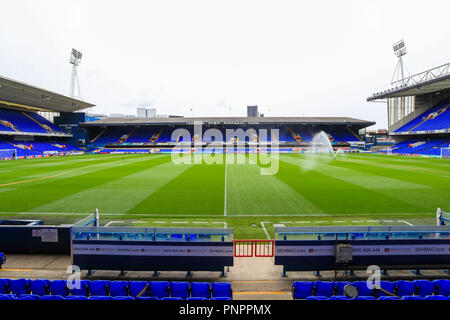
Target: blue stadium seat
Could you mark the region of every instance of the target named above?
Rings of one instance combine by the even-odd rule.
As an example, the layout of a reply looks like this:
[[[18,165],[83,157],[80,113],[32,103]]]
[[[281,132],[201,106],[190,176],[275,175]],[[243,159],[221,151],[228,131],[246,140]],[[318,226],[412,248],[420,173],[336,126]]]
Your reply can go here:
[[[366,281],[355,281],[353,284],[353,285],[358,291],[358,296],[374,296],[374,290],[369,288]]]
[[[205,301],[203,300],[208,300],[208,298],[202,297],[187,297],[186,300],[201,300]]]
[[[395,291],[395,283],[390,281],[380,281],[380,287],[385,290],[391,293],[394,293]],[[379,297],[384,296],[388,296],[383,292],[379,290],[376,290],[377,296]]]
[[[0,300],[13,300],[17,299],[16,295],[14,294],[1,294],[0,296]]]
[[[140,297],[136,297],[136,300],[161,300],[157,297],[153,297],[144,296]]]
[[[421,296],[429,296],[434,294],[436,290],[435,286],[435,282],[428,280],[415,280],[414,283],[418,291],[418,294]]]
[[[11,293],[18,295],[24,294],[28,294],[29,293],[28,289],[29,285],[29,280],[25,279],[18,279],[16,280],[9,280],[9,287],[11,291]]]
[[[161,298],[170,296],[169,295],[169,282],[165,281],[154,281],[150,282],[150,296],[155,297]]]
[[[450,296],[450,280],[435,280],[436,288],[437,286],[437,291],[439,295]]]
[[[400,299],[395,296],[381,296],[376,300],[402,300]]]
[[[190,296],[189,290],[190,292],[190,287],[189,282],[171,282],[170,285],[170,296],[173,297],[180,297],[184,299],[185,299]]]
[[[339,281],[334,283],[335,295],[343,296],[344,294],[344,288],[346,285],[350,285],[353,283],[346,281]]]
[[[358,297],[354,299],[356,300],[375,300],[377,299],[373,296],[358,296]]]
[[[210,299],[214,301],[218,301],[223,300],[228,301],[233,299],[230,297],[214,297]]]
[[[333,297],[329,297],[328,300],[352,300],[355,298],[350,298],[346,296],[331,296]]]
[[[403,296],[403,298],[402,296],[403,300],[426,300],[426,298],[421,296]]]
[[[212,283],[212,297],[227,297],[232,298],[232,290],[231,285],[230,283],[220,282],[214,282],[216,283]]]
[[[396,292],[397,290],[397,295],[402,296],[410,296],[415,294],[415,285],[413,282],[409,281],[400,280],[395,282]]]
[[[210,299],[211,295],[211,287],[210,283],[204,282],[192,282],[191,285],[191,296],[194,297],[203,297],[209,299]]]
[[[67,297],[63,297],[65,301],[66,300],[89,300],[88,297],[84,296],[65,296]]]
[[[110,295],[113,296],[128,296],[128,287],[129,283],[126,281],[110,281],[109,286]]]
[[[71,295],[80,296],[87,296],[90,282],[89,280],[80,280],[79,287],[80,288],[76,288],[70,289]]]
[[[111,297],[111,300],[135,300],[135,298],[130,296],[115,296]]]
[[[64,280],[54,280],[49,282],[49,290],[52,295],[57,295],[66,296],[68,293],[67,282]]]
[[[63,300],[64,298],[64,297],[57,295],[45,295],[43,296],[38,296],[38,300]]]
[[[312,296],[313,287],[313,283],[312,282],[302,281],[298,281],[293,283],[293,298],[296,299],[305,299],[309,296]]]
[[[108,289],[109,281],[101,280],[95,280],[90,282],[89,289],[91,296],[107,296],[108,292],[107,294]]]
[[[89,297],[89,300],[111,300],[111,297],[109,296],[93,296]]]
[[[310,296],[305,299],[307,300],[311,300],[309,301],[316,300],[326,300],[330,297],[324,296]]]
[[[135,297],[139,295],[149,283],[146,281],[130,281],[129,284],[129,288],[130,296],[131,296]],[[148,290],[146,290],[146,291],[143,295],[143,297],[148,296]]]
[[[31,280],[30,283],[30,292],[33,294],[42,296],[48,294],[48,290],[50,281],[48,280],[37,279],[35,280]]]
[[[6,279],[0,279],[0,294],[7,294],[9,291],[9,281]]]
[[[20,295],[17,299],[18,300],[38,300],[39,295],[31,294],[24,294]]]
[[[319,296],[324,296],[329,297],[333,295],[334,289],[334,284],[333,282],[329,282],[317,281],[314,286],[314,295]]]
[[[184,300],[183,298],[179,297],[163,297],[159,300]]]
[[[445,296],[441,295],[433,295],[429,296],[426,296],[426,299],[429,300],[450,300],[450,297]]]

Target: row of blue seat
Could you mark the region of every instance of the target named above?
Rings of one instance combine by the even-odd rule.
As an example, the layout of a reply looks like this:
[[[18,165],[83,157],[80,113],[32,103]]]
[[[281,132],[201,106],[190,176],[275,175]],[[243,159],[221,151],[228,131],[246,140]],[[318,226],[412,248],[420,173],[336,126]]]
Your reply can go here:
[[[357,289],[360,296],[369,296],[376,297],[387,296],[379,290],[369,288],[366,281],[346,282],[333,282],[319,281],[313,282],[301,281],[293,282],[292,292],[294,299],[305,299],[310,296],[323,296],[327,297],[338,296],[343,296],[345,292],[343,292],[345,285],[351,284],[353,286]],[[406,281],[400,280],[395,282],[387,281],[380,281],[380,287],[385,290],[400,296],[411,296],[415,295],[420,296],[429,296],[433,295],[450,296],[450,280],[422,280]]]
[[[399,300],[397,301],[404,300],[450,300],[450,297],[448,297],[441,295],[431,295],[429,296],[424,296],[426,297],[418,296],[404,296],[399,298],[395,296],[382,296],[377,298],[372,296],[359,296],[356,298],[350,298],[346,296],[333,296],[329,297],[323,296],[311,296],[306,298],[306,300]]]
[[[173,297],[185,299],[189,297],[200,297],[208,299],[212,298],[223,297],[232,298],[232,289],[230,283],[220,282],[211,283],[205,282],[199,282],[153,281],[132,281],[80,280],[78,287],[70,288],[66,280],[47,280],[37,279],[33,280],[25,279],[0,279],[0,294],[32,294],[42,296],[48,295],[67,296],[110,296],[114,297],[119,296],[129,296],[136,297],[144,290],[143,296],[162,298]]]
[[[93,296],[89,297],[83,296],[71,296],[49,295],[44,295],[42,296],[30,294],[24,294],[18,296],[14,294],[4,294],[0,296],[0,300],[88,300],[92,301],[97,300],[182,300],[180,301],[187,300],[191,301],[194,300],[201,300],[205,301],[212,300],[232,300],[232,298],[226,297],[214,297],[210,299],[202,297],[188,297],[185,299],[178,297],[165,297],[161,298],[155,297],[143,297],[121,296],[114,296],[116,297],[108,296]]]

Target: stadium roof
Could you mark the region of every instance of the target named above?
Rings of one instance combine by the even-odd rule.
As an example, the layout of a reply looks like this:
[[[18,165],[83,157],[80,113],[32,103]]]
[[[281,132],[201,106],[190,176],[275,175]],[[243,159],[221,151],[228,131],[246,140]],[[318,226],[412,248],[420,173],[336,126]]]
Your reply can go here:
[[[73,112],[93,107],[95,105],[79,100],[75,99],[27,84],[4,77],[0,76],[0,105],[3,105],[21,109],[40,111],[71,112]]]
[[[433,93],[436,93],[450,89],[450,63],[422,72],[396,82],[394,87],[381,92],[374,93],[372,96],[367,98],[367,101],[372,101],[376,100],[408,96],[416,96]]]
[[[110,118],[84,123],[87,126],[108,126],[161,125],[191,125],[197,122],[213,125],[241,125],[264,124],[325,124],[348,125],[358,125],[362,127],[365,127],[376,124],[373,122],[345,117],[179,117],[173,118]]]

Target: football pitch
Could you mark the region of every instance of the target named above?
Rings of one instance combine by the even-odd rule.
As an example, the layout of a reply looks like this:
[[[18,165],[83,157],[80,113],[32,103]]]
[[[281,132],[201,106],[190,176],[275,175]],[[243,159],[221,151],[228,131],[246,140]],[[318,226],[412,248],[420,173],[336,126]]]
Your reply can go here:
[[[48,224],[73,223],[99,208],[101,225],[118,226],[176,227],[234,227],[236,239],[254,238],[258,239],[273,238],[275,225],[296,226],[328,225],[335,226],[360,225],[426,225],[435,224],[435,213],[438,207],[450,212],[450,161],[433,158],[416,158],[393,156],[350,154],[340,155],[334,160],[328,157],[296,154],[279,154],[278,171],[273,175],[261,175],[262,165],[246,154],[244,164],[175,164],[170,155],[86,155],[0,162],[0,214],[1,218],[42,219]]]

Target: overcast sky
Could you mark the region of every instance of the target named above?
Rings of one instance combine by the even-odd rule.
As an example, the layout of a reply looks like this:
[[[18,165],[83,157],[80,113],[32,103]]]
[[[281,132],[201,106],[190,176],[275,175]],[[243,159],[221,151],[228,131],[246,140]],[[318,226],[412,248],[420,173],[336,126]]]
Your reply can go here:
[[[448,20],[450,1],[360,1],[232,1],[197,0],[169,1],[32,0],[0,0],[0,71],[1,75],[64,94],[69,94],[71,67],[68,61],[71,49],[76,48],[84,54],[79,73],[82,98],[97,105],[93,112],[135,114],[138,106],[156,107],[159,114],[173,114],[189,116],[245,116],[247,105],[258,105],[265,116],[348,116],[377,122],[376,128],[386,128],[387,119],[385,103],[366,103],[366,98],[374,92],[389,87],[396,63],[391,45],[404,38],[408,51],[404,61],[411,74],[449,62],[450,54],[450,24]]]

